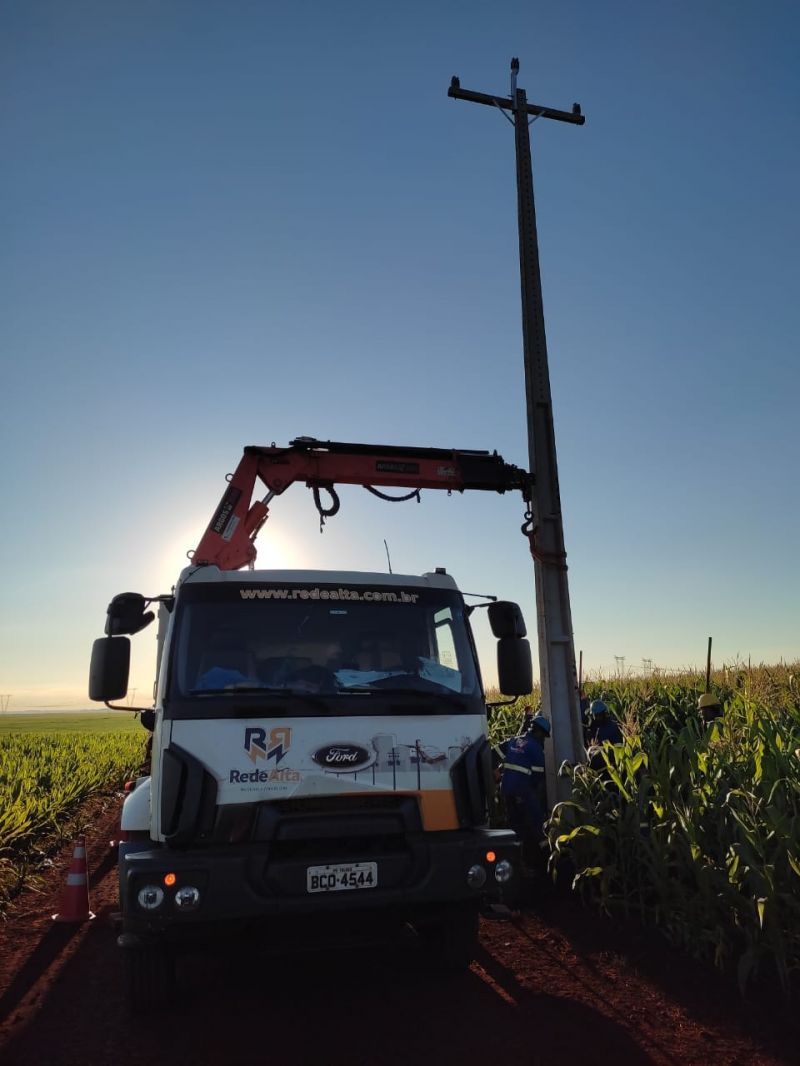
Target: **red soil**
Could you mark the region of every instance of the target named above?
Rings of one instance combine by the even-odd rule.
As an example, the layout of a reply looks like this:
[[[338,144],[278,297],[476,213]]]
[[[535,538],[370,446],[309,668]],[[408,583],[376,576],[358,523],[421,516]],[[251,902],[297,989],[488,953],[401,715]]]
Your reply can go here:
[[[657,935],[595,916],[571,898],[550,897],[512,921],[482,921],[480,956],[466,975],[446,980],[424,971],[412,945],[401,955],[356,948],[264,956],[257,947],[208,950],[183,962],[181,998],[172,1013],[133,1019],[126,1006],[121,953],[116,946],[112,915],[117,906],[114,856],[109,847],[119,806],[116,797],[95,801],[86,815],[91,904],[97,919],[79,926],[52,923],[72,849],[66,847],[41,893],[24,893],[0,932],[0,1061],[9,1066],[144,1062],[148,1065],[274,1063],[283,1066],[389,1066],[412,1063],[451,1066],[483,1061],[507,1064],[673,1064],[768,1066],[800,1062],[800,1024],[787,1007],[767,999],[758,1006],[744,1004],[731,984],[666,946]]]

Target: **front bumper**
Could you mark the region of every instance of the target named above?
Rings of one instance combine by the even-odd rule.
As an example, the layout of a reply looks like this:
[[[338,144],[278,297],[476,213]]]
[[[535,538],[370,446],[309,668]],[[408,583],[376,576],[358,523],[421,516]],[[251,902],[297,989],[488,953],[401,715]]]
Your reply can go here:
[[[387,909],[410,918],[417,910],[458,902],[496,900],[513,893],[519,870],[519,839],[509,830],[479,830],[410,834],[402,849],[380,854],[343,853],[332,848],[324,853],[293,855],[277,854],[265,843],[183,850],[155,846],[122,846],[120,850],[120,893],[125,933],[158,933],[173,929],[280,916]],[[310,866],[373,861],[377,864],[377,887],[313,893],[307,891],[307,871]],[[163,890],[163,900],[155,910],[145,911],[137,901],[138,892],[147,885],[157,885]],[[200,901],[195,910],[178,910],[174,895],[184,886],[193,886],[200,891]],[[508,859],[516,873],[504,886],[493,876],[497,864]],[[470,887],[466,873],[473,865],[483,865],[487,876],[483,886]],[[496,858],[487,860],[490,851]]]

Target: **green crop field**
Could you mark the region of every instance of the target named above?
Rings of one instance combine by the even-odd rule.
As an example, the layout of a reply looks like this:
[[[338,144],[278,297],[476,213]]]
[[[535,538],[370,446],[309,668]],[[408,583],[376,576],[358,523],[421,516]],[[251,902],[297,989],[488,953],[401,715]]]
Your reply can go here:
[[[583,685],[589,699],[603,698],[623,727],[624,744],[605,747],[605,769],[597,772],[580,765],[560,770],[572,780],[572,799],[554,806],[548,825],[551,873],[607,914],[634,917],[660,928],[675,943],[692,954],[737,974],[742,990],[758,975],[777,977],[787,992],[800,974],[800,663],[789,666],[729,669],[713,675],[711,687],[724,704],[724,717],[707,728],[697,719],[696,700],[705,689],[704,678],[694,674],[633,680],[595,680]],[[492,724],[493,736],[514,732],[521,712],[515,707],[497,712]]]
[[[60,844],[81,804],[92,794],[120,789],[142,764],[148,734],[131,715],[88,714],[84,715],[5,715],[0,722],[0,912],[23,884],[35,884],[38,870],[47,859],[48,853]]]
[[[18,713],[0,715],[0,739],[8,734],[34,732],[50,735],[57,733],[79,733],[88,734],[129,732],[143,734],[142,727],[133,713],[123,712],[88,712]]]

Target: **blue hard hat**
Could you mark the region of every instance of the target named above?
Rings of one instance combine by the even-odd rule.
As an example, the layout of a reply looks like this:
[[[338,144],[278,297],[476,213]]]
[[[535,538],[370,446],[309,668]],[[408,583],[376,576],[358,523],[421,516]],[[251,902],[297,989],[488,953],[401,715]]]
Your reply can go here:
[[[531,728],[538,727],[549,737],[551,732],[551,728],[550,721],[544,716],[538,713],[531,721],[530,726]]]
[[[589,709],[589,713],[593,716],[597,716],[608,712],[608,709],[605,703],[601,700],[597,699],[592,702]]]

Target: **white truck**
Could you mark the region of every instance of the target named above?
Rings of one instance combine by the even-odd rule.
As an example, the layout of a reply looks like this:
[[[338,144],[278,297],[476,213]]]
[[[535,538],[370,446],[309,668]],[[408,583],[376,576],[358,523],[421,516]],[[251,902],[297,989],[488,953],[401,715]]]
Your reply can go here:
[[[126,696],[132,635],[154,618],[147,606],[158,603],[158,661],[153,706],[140,711],[152,734],[151,775],[140,779],[124,801],[119,852],[121,946],[126,948],[132,1005],[137,1009],[164,1001],[172,985],[174,946],[216,930],[254,923],[267,930],[309,916],[375,915],[415,928],[432,961],[449,968],[469,965],[476,947],[479,907],[515,883],[519,844],[513,833],[488,827],[493,785],[487,730],[487,708],[466,604],[452,577],[441,570],[419,576],[376,573],[231,569],[205,558],[209,530],[230,550],[237,531],[246,528],[250,546],[261,521],[236,521],[229,488],[190,566],[169,594],[151,598],[124,592],[109,604],[106,635],[93,645],[90,698],[108,703]],[[508,601],[487,604],[497,644],[500,691],[512,696],[531,692],[531,652],[519,608]]]

